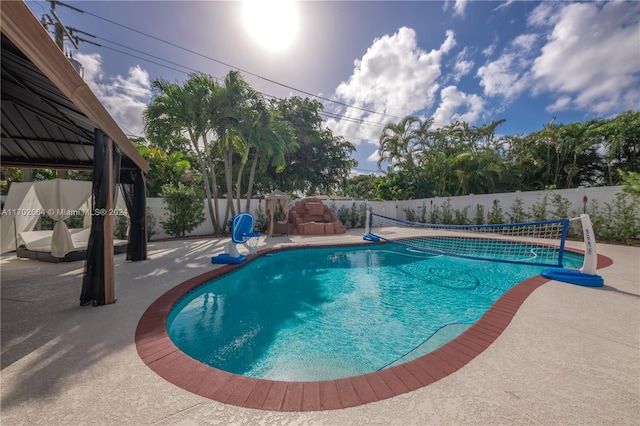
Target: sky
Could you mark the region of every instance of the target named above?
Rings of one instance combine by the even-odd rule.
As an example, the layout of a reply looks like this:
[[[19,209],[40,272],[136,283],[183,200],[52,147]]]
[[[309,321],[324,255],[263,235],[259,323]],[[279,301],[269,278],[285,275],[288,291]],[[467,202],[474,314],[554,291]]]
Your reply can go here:
[[[409,115],[433,119],[437,128],[458,120],[477,126],[501,119],[507,120],[496,132],[506,135],[525,134],[539,130],[554,118],[556,124],[612,117],[626,110],[640,110],[640,1],[587,2],[485,1],[268,1],[69,1],[55,7],[55,13],[66,26],[84,32],[78,49],[67,42],[64,49],[83,65],[84,78],[126,134],[133,138],[145,135],[142,114],[151,99],[151,80],[160,79],[182,84],[192,72],[203,72],[221,80],[232,68],[240,71],[247,83],[269,98],[316,97],[323,105],[324,122],[336,136],[341,136],[355,145],[356,173],[376,172],[378,140],[384,126]],[[26,1],[36,17],[53,16],[49,1]]]

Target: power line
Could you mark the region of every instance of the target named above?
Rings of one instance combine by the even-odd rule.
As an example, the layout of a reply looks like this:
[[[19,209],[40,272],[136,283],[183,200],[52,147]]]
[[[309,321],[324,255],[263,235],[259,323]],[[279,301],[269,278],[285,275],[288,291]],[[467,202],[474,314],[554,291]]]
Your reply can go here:
[[[349,108],[355,109],[370,113],[401,120],[403,117],[393,115],[372,110],[345,103],[305,91],[283,83],[278,82],[247,70],[237,67],[223,61],[211,57],[155,36],[125,25],[89,12],[72,7],[73,9],[118,26],[166,44],[220,64],[277,85],[310,96]],[[64,5],[61,1],[56,3]]]
[[[288,85],[282,84],[254,73],[238,68],[226,63],[162,39],[108,19],[64,4],[57,1],[54,3],[69,7],[81,13],[86,13],[97,18],[151,38],[188,52],[224,65],[256,77],[307,95],[341,105],[371,113],[397,118],[399,117],[362,108],[333,100],[298,89]],[[98,39],[150,57],[185,69],[196,73],[201,71],[169,60],[102,37],[91,35],[93,37]],[[188,75],[189,72],[140,56],[108,46],[91,42],[95,45],[125,55],[182,73]],[[370,125],[378,127],[383,127],[386,125],[365,120],[325,111],[318,111],[319,115],[331,118],[334,118],[362,125]],[[101,83],[95,83],[104,86],[108,86],[131,92],[134,89],[113,85],[108,85]],[[276,96],[267,94],[262,92],[257,92],[266,97],[278,100],[283,99]],[[351,136],[350,138],[375,144],[377,142]],[[210,76],[219,81],[224,81],[221,77]],[[140,91],[137,92],[147,94]]]
[[[324,115],[326,115],[332,118],[339,118],[343,120],[355,123],[362,124],[366,124],[375,126],[380,127],[385,127],[385,124],[371,122],[363,119],[359,119],[345,116],[324,111],[320,111],[319,114]]]
[[[142,51],[131,47],[99,36],[95,36],[97,39],[120,46],[126,49],[128,49],[171,64],[182,67],[192,72],[200,72],[200,71],[172,61]],[[334,118],[359,124],[366,124],[384,128],[385,125],[380,123],[376,123],[362,119],[359,119],[325,111],[319,111],[319,114]],[[187,72],[143,57],[104,45],[93,43],[99,47],[101,47],[154,64],[179,72],[186,74],[189,74]],[[282,99],[274,95],[267,94],[263,92],[256,92],[268,98],[277,99],[277,100]],[[218,77],[213,76],[211,77],[219,81],[223,81],[223,79]]]

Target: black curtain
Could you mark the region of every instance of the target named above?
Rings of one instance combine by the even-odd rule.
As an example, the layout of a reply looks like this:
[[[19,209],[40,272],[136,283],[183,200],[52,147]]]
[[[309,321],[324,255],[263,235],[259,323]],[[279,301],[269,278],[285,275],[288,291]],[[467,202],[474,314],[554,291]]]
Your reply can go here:
[[[127,260],[138,261],[147,259],[146,209],[146,192],[144,175],[140,169],[135,171],[125,171],[121,172],[121,186],[131,223],[127,249]]]
[[[109,153],[107,138],[98,128],[94,132],[93,184],[92,188],[93,206],[91,229],[87,250],[80,303],[83,306],[91,303],[95,306],[105,304],[105,289],[104,274],[105,270],[104,259],[104,223],[106,215],[100,213],[105,211],[110,187],[107,170],[107,160]]]
[[[113,208],[115,208],[115,202],[117,195],[117,186],[120,182],[121,166],[121,152],[120,148],[116,145],[112,144],[113,153],[112,157],[113,171],[113,191],[112,195],[114,202]]]

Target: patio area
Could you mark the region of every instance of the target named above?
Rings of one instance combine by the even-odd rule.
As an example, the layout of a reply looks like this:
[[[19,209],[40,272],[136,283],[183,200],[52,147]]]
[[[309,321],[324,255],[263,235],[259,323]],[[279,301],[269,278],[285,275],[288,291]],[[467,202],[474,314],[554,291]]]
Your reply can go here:
[[[17,258],[11,253],[0,258],[1,322],[1,391],[0,422],[4,425],[79,425],[172,425],[176,424],[265,425],[285,424],[360,425],[558,424],[636,424],[640,414],[640,248],[598,244],[599,253],[613,259],[613,264],[597,272],[605,278],[605,288],[589,288],[554,282],[545,283],[527,298],[509,325],[491,346],[461,369],[426,387],[386,400],[347,409],[298,413],[257,410],[227,405],[187,392],[154,373],[139,357],[134,338],[136,327],[145,310],[161,295],[181,282],[221,266],[210,264],[210,256],[225,252],[227,241],[213,238],[149,243],[147,261],[126,262],[124,254],[115,257],[115,295],[118,303],[100,307],[79,307],[84,262],[54,264]],[[279,236],[260,240],[260,249],[269,246],[361,242],[363,230],[350,230],[345,234],[333,236]],[[567,246],[581,248],[581,244],[569,242]]]

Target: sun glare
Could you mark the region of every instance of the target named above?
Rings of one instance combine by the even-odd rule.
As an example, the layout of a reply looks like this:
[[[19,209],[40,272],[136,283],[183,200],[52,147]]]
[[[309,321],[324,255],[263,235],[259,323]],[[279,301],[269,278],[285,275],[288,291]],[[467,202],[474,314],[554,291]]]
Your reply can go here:
[[[265,47],[272,51],[280,51],[285,49],[291,45],[297,33],[298,19],[296,6],[294,0],[244,0],[243,7],[244,22],[247,30],[256,41]]]

